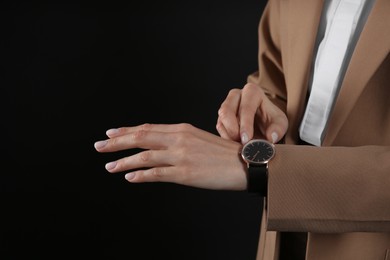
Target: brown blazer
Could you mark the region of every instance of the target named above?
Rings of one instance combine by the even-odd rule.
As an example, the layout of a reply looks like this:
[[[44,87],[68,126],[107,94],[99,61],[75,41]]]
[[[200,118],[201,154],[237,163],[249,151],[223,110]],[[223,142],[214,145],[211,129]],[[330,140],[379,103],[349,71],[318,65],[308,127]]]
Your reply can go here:
[[[390,54],[390,0],[376,0],[358,41],[339,93],[329,124],[323,147],[298,145],[298,128],[304,111],[317,28],[319,23],[324,0],[269,0],[262,16],[259,26],[259,71],[249,76],[247,81],[257,84],[264,89],[275,103],[285,110],[289,119],[289,128],[285,138],[285,144],[277,144],[276,155],[269,165],[269,189],[263,212],[257,259],[278,259],[279,245],[279,233],[285,231],[308,232],[306,259],[311,260],[333,259],[348,260],[379,260],[390,259]]]

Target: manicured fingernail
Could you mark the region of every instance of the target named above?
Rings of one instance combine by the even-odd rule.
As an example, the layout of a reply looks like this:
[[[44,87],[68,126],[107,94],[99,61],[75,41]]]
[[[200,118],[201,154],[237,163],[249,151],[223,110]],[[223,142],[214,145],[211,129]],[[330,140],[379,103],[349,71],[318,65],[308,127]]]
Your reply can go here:
[[[95,143],[94,145],[95,149],[100,149],[104,147],[105,145],[106,147],[107,142],[105,139],[104,141],[100,141],[96,142]]]
[[[248,135],[246,133],[242,133],[241,137],[241,141],[243,145],[244,144],[248,142]]]
[[[271,135],[273,143],[276,143],[278,139],[278,134],[275,132],[274,131]]]
[[[135,174],[134,172],[129,172],[131,173],[127,173],[125,176],[125,179],[129,181],[131,181],[133,178],[134,180]]]
[[[110,162],[105,165],[106,170],[110,170],[115,168],[117,164],[117,163],[115,160],[114,162]]]
[[[118,129],[114,128],[112,129],[110,129],[106,131],[106,135],[109,136],[117,134],[119,131]]]

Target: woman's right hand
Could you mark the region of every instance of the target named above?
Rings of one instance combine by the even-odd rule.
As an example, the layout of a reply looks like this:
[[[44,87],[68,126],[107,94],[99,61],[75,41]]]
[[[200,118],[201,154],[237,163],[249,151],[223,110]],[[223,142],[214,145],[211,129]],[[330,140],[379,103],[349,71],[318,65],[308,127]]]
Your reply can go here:
[[[275,143],[281,140],[286,133],[288,126],[288,120],[286,115],[281,109],[271,102],[262,89],[258,86],[249,82],[241,89],[234,89],[230,90],[226,98],[221,105],[218,114],[218,118],[216,128],[221,137],[230,140],[239,141],[244,144],[253,138],[262,138]]]

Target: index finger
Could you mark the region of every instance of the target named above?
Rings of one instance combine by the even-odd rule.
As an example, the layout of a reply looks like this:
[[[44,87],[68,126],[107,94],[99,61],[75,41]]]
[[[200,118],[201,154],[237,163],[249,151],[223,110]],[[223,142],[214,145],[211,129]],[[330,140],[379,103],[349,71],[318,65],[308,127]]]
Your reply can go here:
[[[123,150],[136,148],[147,149],[154,149],[158,150],[165,149],[171,144],[175,141],[175,139],[172,133],[152,131],[147,131],[141,129],[125,134],[110,138],[106,140],[99,141],[94,144],[95,149],[99,152],[114,152]]]
[[[241,97],[241,101],[239,110],[240,124],[240,129],[241,143],[245,143],[253,138],[254,130],[254,124],[255,116],[264,96],[261,89],[257,86],[253,84],[248,83],[248,84],[244,86]]]
[[[112,128],[106,131],[106,135],[111,138],[129,134],[129,133],[133,133],[139,131],[147,131],[168,132],[175,132],[179,131],[177,125],[173,124],[156,124],[146,123],[144,124],[135,126],[125,127],[116,128]]]

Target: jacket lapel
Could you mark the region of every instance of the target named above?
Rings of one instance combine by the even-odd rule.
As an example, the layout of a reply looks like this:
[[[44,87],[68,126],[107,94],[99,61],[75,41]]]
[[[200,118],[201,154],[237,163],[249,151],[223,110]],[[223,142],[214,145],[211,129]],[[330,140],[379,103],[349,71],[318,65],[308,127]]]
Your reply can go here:
[[[367,19],[365,26],[362,31],[359,39],[357,43],[348,68],[331,116],[328,126],[328,131],[325,137],[323,144],[325,146],[331,145],[345,120],[365,87],[372,76],[385,58],[389,54],[390,46],[390,0],[377,0],[372,8],[371,12]]]
[[[319,24],[324,0],[312,0],[308,1],[282,1],[282,9],[286,13],[281,13],[282,23],[287,25],[283,27],[282,35],[287,35],[286,40],[282,39],[283,43],[282,50],[287,58],[283,60],[284,66],[286,69],[286,75],[288,100],[287,109],[290,125],[290,130],[286,136],[286,143],[294,143],[298,136],[298,130],[301,118],[305,107],[309,75],[311,66],[313,59],[313,53]]]

